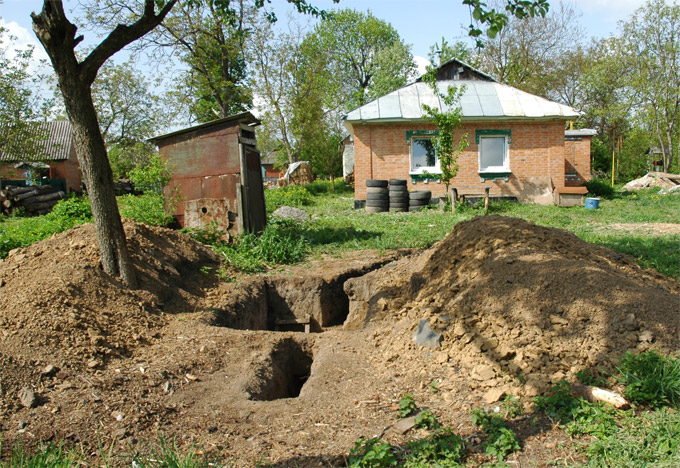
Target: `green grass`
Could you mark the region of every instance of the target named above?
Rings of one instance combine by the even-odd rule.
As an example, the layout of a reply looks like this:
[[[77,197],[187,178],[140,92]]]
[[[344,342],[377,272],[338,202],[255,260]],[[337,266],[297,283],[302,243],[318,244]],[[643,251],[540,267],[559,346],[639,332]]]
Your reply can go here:
[[[10,217],[0,216],[0,258],[5,258],[12,249],[24,247],[81,224],[92,222],[92,214],[88,199],[74,197],[61,201],[55,206],[52,212],[43,216],[31,217],[14,216]],[[167,215],[165,211],[162,197],[157,195],[148,195],[136,196],[129,195],[117,197],[121,215],[149,225],[166,225],[172,221],[172,217]]]
[[[651,189],[633,193],[616,192],[612,198],[602,201],[598,210],[588,210],[583,207],[542,206],[504,202],[491,202],[490,213],[521,218],[545,226],[566,229],[588,242],[608,247],[633,256],[644,268],[654,268],[666,276],[680,278],[680,235],[674,234],[651,236],[644,233],[610,228],[612,223],[679,223],[680,195],[658,195],[657,190]],[[314,220],[305,226],[305,236],[310,242],[310,252],[315,255],[339,253],[345,251],[368,249],[425,248],[442,239],[458,222],[483,215],[483,207],[462,206],[456,213],[442,212],[433,207],[419,212],[366,214],[364,210],[353,210],[353,197],[351,192],[330,193],[325,192],[313,197],[311,203],[303,208]]]

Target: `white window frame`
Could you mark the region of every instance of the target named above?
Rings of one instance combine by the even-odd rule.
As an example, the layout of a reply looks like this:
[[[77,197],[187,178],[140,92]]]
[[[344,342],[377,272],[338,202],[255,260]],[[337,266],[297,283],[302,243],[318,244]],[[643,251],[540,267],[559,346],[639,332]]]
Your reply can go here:
[[[509,136],[501,134],[496,135],[490,134],[492,135],[484,135],[479,137],[478,150],[478,170],[480,174],[489,173],[499,173],[510,172],[510,149]],[[503,166],[490,166],[482,169],[482,141],[487,138],[503,138],[504,142],[504,151]]]
[[[409,143],[409,175],[419,175],[425,172],[432,174],[442,174],[439,158],[435,151],[435,166],[422,166],[416,169],[413,169],[413,142],[416,140],[432,140],[432,136],[411,136]]]

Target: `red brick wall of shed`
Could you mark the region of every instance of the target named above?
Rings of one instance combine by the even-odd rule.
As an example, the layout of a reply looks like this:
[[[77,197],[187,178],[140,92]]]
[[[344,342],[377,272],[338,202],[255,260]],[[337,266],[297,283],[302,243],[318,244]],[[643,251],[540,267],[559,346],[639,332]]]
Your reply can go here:
[[[468,123],[456,133],[456,140],[464,133],[468,134],[469,147],[458,158],[459,170],[451,185],[472,190],[483,190],[483,187],[491,186],[491,196],[518,196],[531,184],[531,180],[540,179],[557,187],[564,187],[565,159],[565,146],[564,125],[563,121],[545,122],[530,123]],[[408,179],[408,190],[431,190],[434,196],[442,196],[446,193],[444,184],[428,183],[412,183],[409,176],[410,165],[409,146],[406,140],[406,131],[435,130],[434,125],[426,123],[395,123],[391,124],[354,124],[355,174],[355,198],[362,200],[366,198],[365,179]],[[509,147],[509,159],[511,174],[508,181],[480,181],[478,170],[478,146],[475,142],[475,130],[482,129],[511,130],[511,143]]]
[[[162,158],[166,159],[173,169],[173,176],[165,190],[166,197],[172,194],[178,195],[181,201],[177,203],[174,214],[180,224],[184,227],[186,201],[206,199],[217,199],[224,200],[230,211],[238,213],[237,194],[237,186],[241,181],[239,144],[238,140],[239,128],[238,123],[228,123],[221,127],[202,129],[168,138],[159,143],[159,152]]]
[[[565,164],[566,186],[581,186],[585,182],[591,179],[591,136],[584,136],[577,139],[569,139],[565,141]],[[568,177],[570,173],[575,175],[575,177]]]

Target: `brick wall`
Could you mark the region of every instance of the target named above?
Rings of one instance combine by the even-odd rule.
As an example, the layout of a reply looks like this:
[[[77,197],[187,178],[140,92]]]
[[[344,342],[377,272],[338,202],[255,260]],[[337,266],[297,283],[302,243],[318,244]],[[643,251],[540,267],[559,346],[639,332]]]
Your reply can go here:
[[[585,182],[590,180],[591,164],[591,136],[581,136],[577,137],[570,137],[565,140],[565,182],[566,186],[581,186]]]
[[[451,185],[473,191],[490,185],[492,196],[516,196],[521,199],[536,190],[536,186],[551,187],[564,187],[565,161],[565,146],[564,125],[562,121],[549,122],[517,123],[469,123],[457,131],[456,140],[464,133],[468,134],[469,147],[458,158],[459,170]],[[434,125],[426,123],[395,123],[391,124],[354,124],[355,173],[355,199],[366,199],[365,179],[407,179],[409,190],[431,190],[434,196],[444,196],[445,185],[434,183],[412,183],[409,174],[410,166],[409,145],[406,139],[406,131],[435,130]],[[478,170],[478,146],[475,141],[475,132],[479,129],[511,130],[511,142],[509,146],[509,165],[512,172],[507,181],[480,181]]]

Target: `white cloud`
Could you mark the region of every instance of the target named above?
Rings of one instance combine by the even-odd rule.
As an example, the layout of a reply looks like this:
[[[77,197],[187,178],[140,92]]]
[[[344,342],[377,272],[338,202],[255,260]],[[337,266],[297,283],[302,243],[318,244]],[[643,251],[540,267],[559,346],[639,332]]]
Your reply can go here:
[[[48,57],[42,46],[38,43],[37,39],[32,32],[13,21],[7,23],[4,18],[0,18],[0,27],[5,28],[10,36],[16,37],[11,43],[10,54],[14,49],[25,50],[32,45],[34,49],[33,59],[37,61],[41,59],[47,59]]]
[[[645,0],[574,0],[575,5],[580,9],[593,21],[598,19],[611,23],[617,23],[618,21],[627,20],[635,11],[646,3]]]
[[[431,64],[429,60],[424,57],[420,56],[414,56],[414,61],[416,65],[417,72],[417,76],[416,76],[412,79],[415,79],[423,75],[426,71],[426,67]]]

